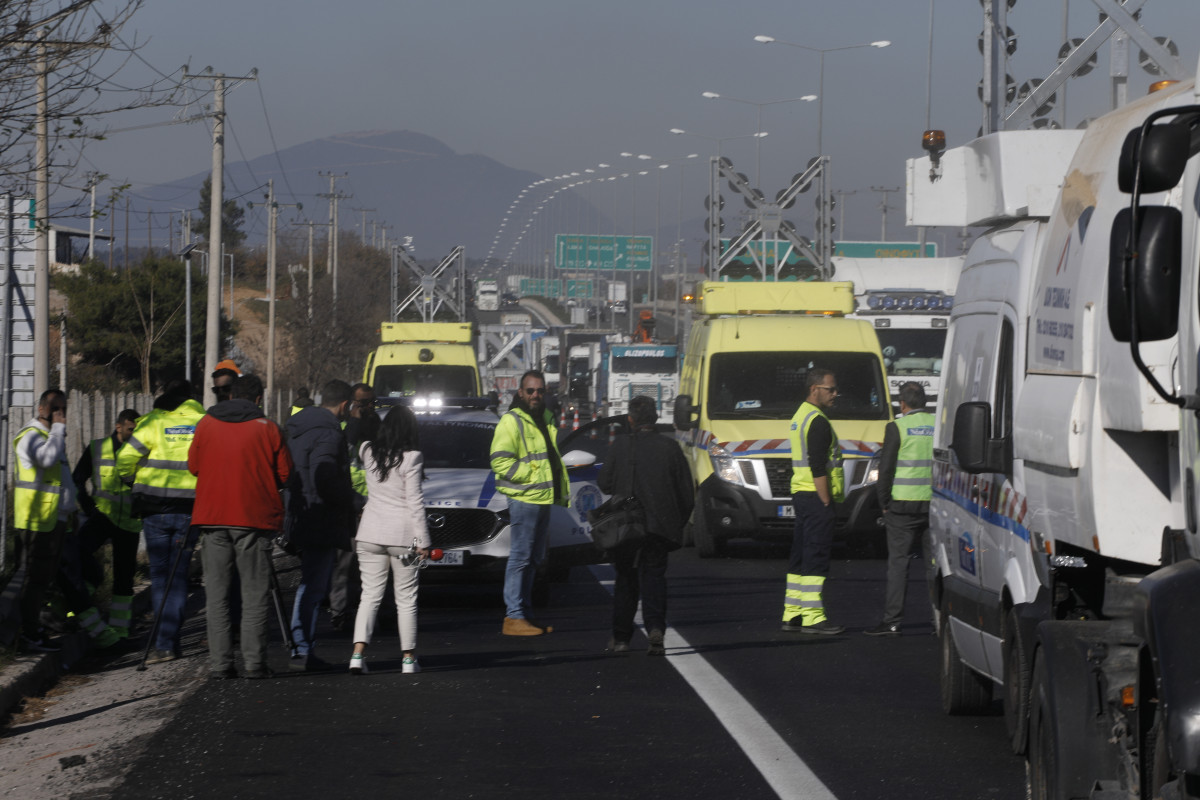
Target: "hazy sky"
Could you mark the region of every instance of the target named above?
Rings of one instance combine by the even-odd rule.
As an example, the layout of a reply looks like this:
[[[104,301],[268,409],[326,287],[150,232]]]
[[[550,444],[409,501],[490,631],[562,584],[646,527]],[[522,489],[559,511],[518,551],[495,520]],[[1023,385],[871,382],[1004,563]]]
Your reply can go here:
[[[459,152],[485,154],[507,165],[549,177],[619,160],[622,150],[664,159],[715,154],[717,142],[667,133],[673,126],[715,138],[754,133],[758,107],[701,97],[705,90],[760,103],[818,93],[818,53],[752,40],[759,33],[823,49],[891,39],[888,49],[861,48],[825,54],[824,148],[832,158],[833,186],[847,192],[845,238],[877,238],[882,196],[870,188],[904,186],[904,159],[918,154],[925,123],[930,0],[606,0],[598,3],[573,0],[346,0],[330,5],[276,0],[181,2],[150,0],[123,34],[148,41],[140,55],[165,74],[188,62],[194,72],[210,66],[233,77],[257,68],[260,82],[241,84],[229,94],[228,161],[269,154],[274,144],[282,148],[319,137],[350,131],[407,129],[434,136]],[[953,146],[975,137],[983,110],[976,93],[982,70],[977,40],[983,17],[978,0],[935,0],[932,119]],[[208,128],[196,123],[113,134],[110,141],[90,146],[83,169],[97,169],[136,189],[207,169],[211,159]],[[761,177],[757,174],[755,139],[727,140],[721,151],[771,197],[817,153],[817,102],[793,102],[762,106]],[[1062,37],[1062,0],[1018,0],[1007,21],[1019,39],[1009,70],[1018,84],[1051,72]],[[623,181],[638,212],[651,214],[660,190],[663,216],[674,219],[682,202],[684,220],[702,213],[706,170],[699,159],[681,167],[677,164],[660,173]],[[1148,0],[1141,19],[1150,34],[1176,36],[1187,72],[1195,71],[1200,18],[1195,0]],[[1096,70],[1069,83],[1067,128],[1108,109],[1108,46],[1103,47]],[[1084,37],[1097,25],[1098,11],[1090,0],[1069,0],[1069,36]],[[890,196],[889,239],[903,239],[903,193]],[[170,119],[175,111],[160,109],[113,120],[114,128]],[[1153,78],[1131,64],[1130,97],[1140,96]],[[595,189],[594,203],[619,201],[614,188]]]

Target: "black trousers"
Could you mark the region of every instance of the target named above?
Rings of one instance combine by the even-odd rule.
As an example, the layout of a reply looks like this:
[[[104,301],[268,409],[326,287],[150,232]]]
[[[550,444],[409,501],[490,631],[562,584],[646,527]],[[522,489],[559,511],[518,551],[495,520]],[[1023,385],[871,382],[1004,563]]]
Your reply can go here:
[[[616,571],[612,632],[614,640],[628,642],[632,639],[634,628],[634,620],[640,596],[644,623],[647,630],[666,631],[667,590],[665,577],[668,561],[670,542],[655,535],[650,535],[641,547],[627,551],[618,551],[612,555],[612,563]]]
[[[829,576],[830,562],[835,516],[833,503],[826,507],[815,492],[798,492],[793,495],[793,505],[795,512],[795,522],[788,574],[807,576]]]

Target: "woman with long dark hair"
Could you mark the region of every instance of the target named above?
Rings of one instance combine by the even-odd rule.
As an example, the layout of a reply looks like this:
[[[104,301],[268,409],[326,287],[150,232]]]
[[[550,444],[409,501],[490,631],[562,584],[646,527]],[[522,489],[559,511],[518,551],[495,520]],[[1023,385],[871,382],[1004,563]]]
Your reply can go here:
[[[359,450],[366,475],[368,498],[356,533],[356,549],[361,574],[362,594],[354,625],[354,649],[348,670],[355,675],[366,674],[365,649],[370,642],[390,571],[393,583],[403,658],[402,672],[413,673],[421,671],[415,653],[417,626],[417,596],[420,559],[429,555],[430,540],[426,527],[422,485],[423,457],[419,450],[418,431],[415,415],[407,406],[395,406],[386,415],[372,439],[363,443]],[[406,566],[401,559],[412,554],[414,548],[418,557]]]

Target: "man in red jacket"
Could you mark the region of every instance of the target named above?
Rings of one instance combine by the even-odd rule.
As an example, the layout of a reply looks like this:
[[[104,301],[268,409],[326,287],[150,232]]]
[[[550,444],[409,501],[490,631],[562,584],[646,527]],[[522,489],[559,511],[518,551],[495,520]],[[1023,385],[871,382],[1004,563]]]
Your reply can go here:
[[[234,380],[232,398],[216,403],[197,424],[188,459],[188,470],[197,477],[196,497],[191,520],[204,536],[202,558],[207,596],[207,618],[211,679],[236,678],[229,600],[234,575],[239,575],[242,607],[240,638],[246,678],[270,677],[266,660],[272,537],[283,525],[283,505],[280,492],[292,472],[292,461],[279,427],[261,413],[262,383],[256,375],[243,375]]]

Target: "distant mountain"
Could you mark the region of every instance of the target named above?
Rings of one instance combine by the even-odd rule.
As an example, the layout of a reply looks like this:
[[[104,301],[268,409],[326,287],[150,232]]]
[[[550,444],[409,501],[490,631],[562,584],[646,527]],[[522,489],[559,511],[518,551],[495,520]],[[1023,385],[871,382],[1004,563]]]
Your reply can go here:
[[[487,156],[459,154],[433,137],[410,131],[378,131],[340,134],[310,141],[244,162],[225,163],[225,196],[238,198],[239,203],[263,201],[266,181],[273,178],[278,203],[303,203],[303,215],[318,222],[328,221],[328,208],[329,178],[318,175],[322,172],[348,176],[335,182],[338,193],[354,195],[339,203],[339,226],[342,231],[361,230],[363,214],[353,209],[374,209],[366,213],[368,238],[372,220],[389,224],[388,242],[412,235],[414,254],[421,259],[438,259],[456,245],[464,245],[468,259],[485,258],[508,208],[522,190],[542,176],[506,166]],[[149,199],[157,212],[180,207],[182,198],[196,198],[207,172],[138,191],[139,197]],[[247,228],[251,242],[265,238],[265,229]],[[292,217],[290,208],[281,218]]]

